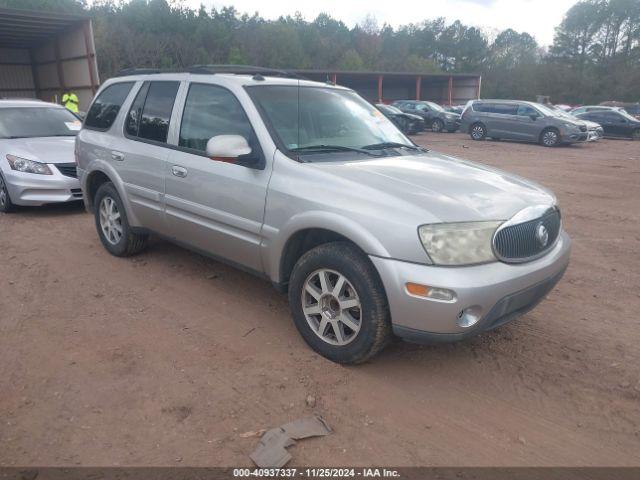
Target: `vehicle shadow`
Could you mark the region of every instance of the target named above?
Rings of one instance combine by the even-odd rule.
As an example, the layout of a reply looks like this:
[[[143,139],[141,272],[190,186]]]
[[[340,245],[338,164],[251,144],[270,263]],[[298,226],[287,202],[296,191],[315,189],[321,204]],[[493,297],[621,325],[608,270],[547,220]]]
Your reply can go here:
[[[72,201],[74,202],[56,203],[48,204],[41,206],[16,206],[14,211],[9,215],[27,216],[32,218],[43,217],[51,217],[82,214],[86,212],[83,201]]]

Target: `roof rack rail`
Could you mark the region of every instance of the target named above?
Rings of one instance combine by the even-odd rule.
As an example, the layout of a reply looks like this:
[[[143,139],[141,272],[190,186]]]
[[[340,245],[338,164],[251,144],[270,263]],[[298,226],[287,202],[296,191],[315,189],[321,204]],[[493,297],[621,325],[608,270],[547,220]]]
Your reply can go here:
[[[194,73],[213,74],[220,73],[264,75],[303,79],[303,77],[294,72],[281,69],[247,65],[221,64],[213,64],[209,65],[194,65],[186,69],[190,73]]]
[[[306,78],[290,71],[257,66],[243,65],[210,64],[212,65],[194,65],[189,67],[178,69],[137,68],[127,68],[120,71],[115,75],[116,77],[151,74],[168,73],[216,74],[240,74],[261,76],[263,75],[284,77],[289,78],[304,79]]]

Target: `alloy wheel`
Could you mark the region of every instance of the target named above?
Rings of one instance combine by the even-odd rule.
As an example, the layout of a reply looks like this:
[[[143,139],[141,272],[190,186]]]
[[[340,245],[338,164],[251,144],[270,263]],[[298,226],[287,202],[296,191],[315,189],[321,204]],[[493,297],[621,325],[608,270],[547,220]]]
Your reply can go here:
[[[103,234],[107,241],[113,245],[117,245],[122,237],[123,233],[123,229],[121,220],[121,216],[116,203],[113,198],[106,196],[101,201],[99,210],[100,220],[100,226]]]
[[[478,125],[477,125],[472,128],[472,130],[471,134],[473,138],[477,140],[483,138],[484,134],[484,130],[482,126]]]
[[[353,341],[360,330],[362,322],[362,313],[361,302],[355,289],[346,277],[337,271],[326,269],[320,269],[311,273],[305,281],[301,297],[302,309],[306,320],[310,328],[320,339],[332,345],[343,346]]]
[[[545,146],[551,146],[555,145],[558,141],[558,135],[555,131],[551,130],[549,130],[543,134],[543,138],[542,139]]]
[[[441,121],[437,120],[435,120],[432,124],[432,131],[437,133],[441,131],[443,127]]]

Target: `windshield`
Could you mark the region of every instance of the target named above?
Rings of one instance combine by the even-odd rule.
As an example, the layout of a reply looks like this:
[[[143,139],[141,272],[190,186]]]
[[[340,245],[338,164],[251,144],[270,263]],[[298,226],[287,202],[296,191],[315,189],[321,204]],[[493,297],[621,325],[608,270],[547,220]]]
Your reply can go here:
[[[394,144],[398,147],[416,148],[410,140],[389,120],[376,108],[352,91],[318,87],[303,87],[284,85],[248,86],[248,91],[261,110],[263,115],[284,148],[299,155],[315,155],[322,148],[325,158],[328,151],[332,155],[363,155],[363,149],[385,144]]]
[[[426,104],[428,104],[431,109],[437,111],[443,112],[445,111],[443,107],[435,103],[428,101],[427,100]]]
[[[0,108],[0,138],[23,138],[40,137],[63,136],[75,136],[78,132],[81,126],[80,120],[67,110],[63,108],[49,107],[10,107],[8,108]]]
[[[540,112],[547,116],[552,116],[556,117],[562,115],[559,115],[559,111],[552,109],[542,104],[538,103],[532,103]]]

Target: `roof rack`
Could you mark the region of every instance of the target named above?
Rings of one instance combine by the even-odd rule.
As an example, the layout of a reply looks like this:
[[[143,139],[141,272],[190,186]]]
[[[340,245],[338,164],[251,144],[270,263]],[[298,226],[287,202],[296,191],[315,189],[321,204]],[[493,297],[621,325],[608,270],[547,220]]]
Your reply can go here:
[[[264,67],[245,65],[235,65],[214,64],[210,65],[195,65],[181,69],[166,69],[144,68],[128,68],[120,71],[115,76],[119,77],[124,76],[152,74],[167,73],[181,73],[204,74],[236,74],[253,75],[257,77],[262,77],[262,75],[283,77],[288,78],[305,79],[305,78],[293,72],[283,70]]]

